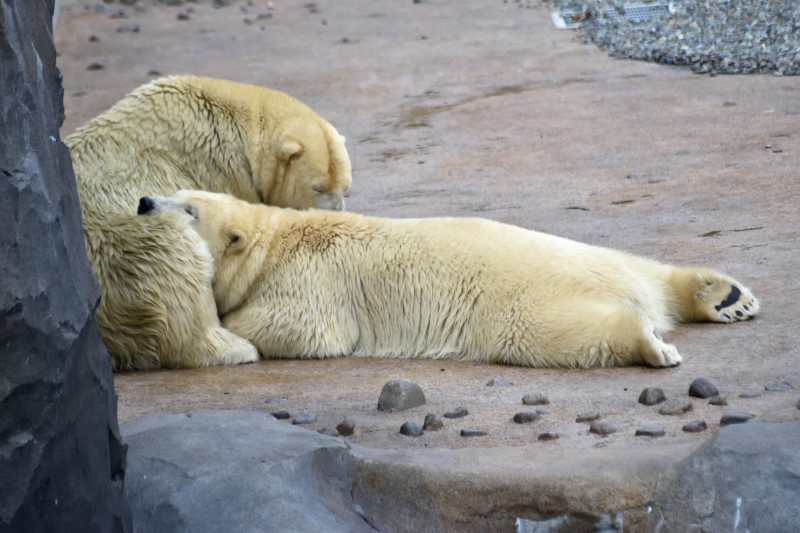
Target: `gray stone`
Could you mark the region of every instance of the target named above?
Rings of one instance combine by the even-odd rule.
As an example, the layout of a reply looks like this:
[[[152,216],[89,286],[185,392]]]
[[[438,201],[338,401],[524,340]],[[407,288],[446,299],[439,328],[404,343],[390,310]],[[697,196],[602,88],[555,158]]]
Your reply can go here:
[[[378,410],[388,412],[405,410],[424,405],[426,401],[424,393],[417,383],[408,379],[395,379],[386,383],[381,391],[378,403]]]
[[[504,378],[500,377],[495,377],[487,383],[487,386],[511,386],[512,384]]]
[[[647,426],[636,430],[635,435],[636,436],[660,437],[666,434],[665,430],[659,426]]]
[[[407,436],[415,437],[419,437],[423,435],[423,429],[416,423],[412,421],[408,421],[403,423],[400,429],[400,433]]]
[[[317,417],[315,413],[308,411],[304,410],[296,416],[292,423],[294,425],[301,425],[312,424],[317,422]]]
[[[351,421],[345,420],[336,425],[336,429],[341,436],[350,436],[354,434],[355,424]]]
[[[800,398],[796,404],[797,409],[800,409]]]
[[[322,435],[324,435],[334,437],[339,437],[339,433],[337,429],[331,428],[326,427],[326,428],[319,429],[317,432]]]
[[[270,414],[275,418],[281,420],[289,419],[291,417],[290,412],[286,409],[280,409],[275,411],[274,411]]]
[[[734,424],[741,424],[745,423],[754,418],[754,415],[748,413],[738,412],[730,412],[723,415],[720,420],[720,425],[723,426]]]
[[[53,2],[24,2],[1,0],[0,11],[0,227],[0,481],[0,531],[131,531],[132,525],[125,495],[126,448],[119,437],[114,386],[109,360],[94,314],[100,294],[85,251],[79,202],[69,152],[58,136],[64,119],[63,92],[52,36]]]
[[[704,420],[700,419],[699,420],[695,420],[688,423],[683,426],[682,430],[685,432],[699,432],[703,431],[707,429],[707,424]]]
[[[744,392],[739,395],[740,398],[747,399],[751,399],[756,398],[761,396],[762,394],[761,392],[751,391],[749,392]]]
[[[782,391],[791,390],[793,387],[790,382],[784,379],[771,383],[765,386],[766,391],[774,392],[778,392]]]
[[[659,388],[653,388],[649,387],[642,390],[642,391],[638,399],[638,402],[645,405],[650,406],[666,401],[666,396],[663,390]]]
[[[599,419],[602,415],[598,412],[590,412],[579,415],[576,419],[576,422],[579,423],[590,422]]]
[[[680,415],[693,409],[692,403],[691,402],[679,399],[672,399],[674,400],[669,400],[659,409],[659,413],[663,415],[673,416]]]
[[[559,434],[558,434],[554,432],[543,432],[545,433],[541,433],[538,437],[538,440],[545,441],[557,440],[559,438]]]
[[[484,436],[488,435],[488,431],[472,428],[461,429],[460,435],[463,437],[469,437]]]
[[[287,401],[287,397],[273,397],[265,400],[266,405],[267,404],[271,404],[280,403]]]
[[[513,420],[514,422],[519,424],[530,423],[538,420],[541,418],[541,414],[536,411],[527,411],[525,412],[519,412],[514,415]]]
[[[608,423],[595,421],[591,423],[589,431],[592,433],[604,436],[615,433],[617,431],[615,427]]]
[[[452,411],[444,413],[445,418],[453,419],[465,417],[469,415],[468,410],[464,407],[459,407]]]
[[[525,395],[522,399],[522,403],[525,405],[547,405],[550,403],[548,397],[543,393],[536,393],[532,395],[531,394]]]
[[[718,395],[711,398],[708,403],[711,405],[718,406],[726,406],[728,405],[727,401],[725,397],[720,395]]]
[[[795,531],[800,523],[800,506],[797,501],[800,490],[800,450],[797,445],[800,440],[800,422],[775,424],[770,423],[738,425],[723,427],[710,441],[665,474],[656,486],[651,520],[662,531],[703,531],[714,532],[731,531],[774,532]]]
[[[423,427],[423,430],[428,431],[437,431],[443,428],[444,425],[442,420],[436,414],[430,413],[425,416]]]
[[[711,382],[704,378],[697,378],[691,383],[688,394],[690,396],[704,399],[719,395],[718,389]]]
[[[128,486],[137,531],[203,532],[220,531],[251,533],[267,531],[374,531],[358,513],[351,496],[351,488],[354,482],[350,452],[344,441],[281,423],[265,413],[240,411],[195,411],[190,418],[184,415],[151,415],[123,424],[123,436],[129,445]]]

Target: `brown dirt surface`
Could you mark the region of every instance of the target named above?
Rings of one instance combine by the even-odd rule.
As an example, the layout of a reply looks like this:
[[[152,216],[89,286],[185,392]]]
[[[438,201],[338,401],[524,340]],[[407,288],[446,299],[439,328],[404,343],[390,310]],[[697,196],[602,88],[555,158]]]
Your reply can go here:
[[[662,370],[641,367],[585,370],[526,369],[464,362],[351,358],[315,361],[265,361],[239,367],[116,373],[120,422],[153,412],[183,412],[197,408],[314,411],[320,420],[309,428],[333,427],[346,418],[357,426],[349,441],[369,447],[395,449],[526,446],[532,449],[637,448],[676,444],[676,450],[703,443],[719,428],[719,418],[727,411],[743,411],[770,422],[800,421],[796,404],[800,395],[800,276],[800,88],[797,78],[770,76],[700,76],[682,68],[613,59],[551,25],[547,3],[475,0],[379,2],[364,0],[321,0],[314,3],[237,1],[216,10],[209,1],[171,6],[140,1],[127,4],[64,0],[55,36],[65,90],[64,136],[139,85],[163,74],[191,73],[266,86],[291,93],[328,119],[347,137],[355,176],[346,207],[354,212],[385,216],[480,216],[680,264],[704,265],[726,271],[753,289],[763,305],[758,319],[728,326],[707,324],[681,326],[667,337],[685,357],[680,367]],[[669,398],[687,398],[688,386],[697,376],[709,379],[728,400],[728,407],[710,406],[707,400],[692,399],[693,410],[681,416],[665,416],[636,402],[644,387],[661,387]],[[428,398],[425,406],[396,414],[375,409],[384,382],[401,376],[418,382]],[[419,438],[402,437],[398,428],[407,419],[421,424],[427,412],[442,414],[463,405],[471,413]],[[543,391],[551,401],[542,420],[522,426],[511,421],[516,412],[533,409],[521,404],[523,395]],[[594,436],[575,417],[596,410],[619,431],[606,437]],[[706,419],[710,428],[702,433],[684,433],[681,426],[694,419]],[[666,437],[634,437],[636,428],[663,425]],[[786,378],[795,388],[786,392],[764,392],[765,384]],[[466,426],[488,430],[487,437],[462,438],[458,431]],[[512,387],[486,387],[495,375],[508,379]],[[541,443],[539,433],[558,432],[560,439]],[[738,396],[751,391],[763,392],[755,399]],[[264,403],[274,397],[286,397],[283,403]]]

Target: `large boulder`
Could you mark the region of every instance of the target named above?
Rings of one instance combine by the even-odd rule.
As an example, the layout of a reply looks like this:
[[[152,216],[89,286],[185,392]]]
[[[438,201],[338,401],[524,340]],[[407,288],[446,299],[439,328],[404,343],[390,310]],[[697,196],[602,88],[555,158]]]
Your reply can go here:
[[[130,514],[124,497],[125,449],[121,442],[116,415],[116,400],[108,356],[102,342],[94,314],[100,293],[86,257],[76,187],[68,149],[59,139],[59,129],[64,119],[61,82],[52,35],[53,0],[34,2],[0,0],[0,221],[0,431],[0,531],[123,531],[131,529]]]

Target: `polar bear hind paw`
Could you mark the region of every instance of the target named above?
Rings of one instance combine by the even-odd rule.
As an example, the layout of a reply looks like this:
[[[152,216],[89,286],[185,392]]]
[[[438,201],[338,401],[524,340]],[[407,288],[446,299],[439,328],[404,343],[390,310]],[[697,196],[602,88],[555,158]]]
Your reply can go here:
[[[708,312],[711,320],[715,322],[728,323],[747,320],[756,315],[761,305],[748,289],[734,283],[707,282],[711,283],[709,295],[706,299],[709,306]],[[713,285],[720,285],[718,288]]]

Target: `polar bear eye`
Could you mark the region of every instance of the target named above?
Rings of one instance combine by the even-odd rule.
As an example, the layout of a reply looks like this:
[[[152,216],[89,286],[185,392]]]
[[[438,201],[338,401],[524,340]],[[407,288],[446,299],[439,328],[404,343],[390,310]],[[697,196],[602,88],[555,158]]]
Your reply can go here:
[[[190,205],[187,205],[184,207],[184,211],[196,219],[198,219],[197,211],[194,207]]]

